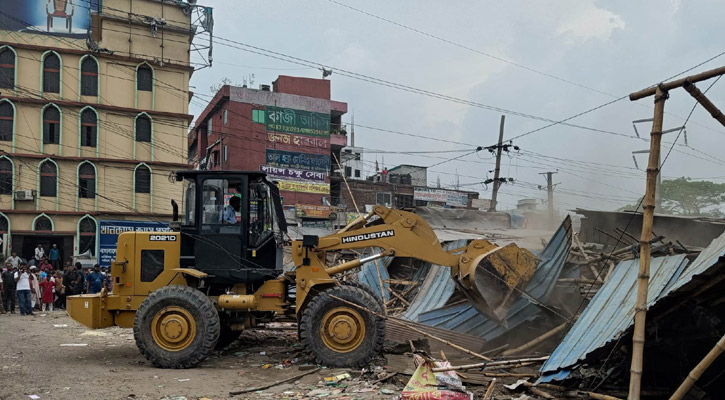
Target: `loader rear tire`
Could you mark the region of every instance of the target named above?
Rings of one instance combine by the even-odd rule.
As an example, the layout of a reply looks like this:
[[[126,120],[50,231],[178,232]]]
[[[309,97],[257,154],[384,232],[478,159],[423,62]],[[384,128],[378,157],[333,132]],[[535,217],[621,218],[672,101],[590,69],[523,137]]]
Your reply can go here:
[[[378,300],[367,291],[358,287],[347,285],[342,285],[327,289],[315,295],[303,311],[300,327],[301,338],[306,350],[312,354],[317,363],[331,367],[352,367],[359,368],[367,366],[382,350],[385,334],[385,325],[384,320],[372,313],[382,314],[382,307]],[[357,308],[339,299],[358,305]]]
[[[164,287],[153,292],[143,301],[136,313],[134,323],[134,337],[140,353],[155,366],[161,368],[191,368],[205,359],[214,349],[219,337],[220,329],[219,316],[211,300],[201,292],[188,286],[173,285]]]

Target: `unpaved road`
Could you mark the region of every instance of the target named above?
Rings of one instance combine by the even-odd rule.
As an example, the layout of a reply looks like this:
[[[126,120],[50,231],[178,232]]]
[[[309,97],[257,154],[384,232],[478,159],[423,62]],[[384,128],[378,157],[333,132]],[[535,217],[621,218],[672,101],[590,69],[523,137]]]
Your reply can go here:
[[[300,366],[305,364],[304,357],[281,370],[275,367],[286,359],[293,360],[301,355],[295,331],[254,331],[244,334],[238,347],[229,349],[209,358],[200,367],[184,370],[165,370],[152,367],[137,350],[131,329],[112,328],[92,331],[71,320],[63,311],[44,314],[36,312],[36,316],[0,315],[0,399],[29,399],[31,394],[43,399],[203,399],[301,399],[313,389],[333,391],[337,388],[320,385],[324,377],[346,372],[359,377],[359,371],[325,369],[300,379],[297,383],[279,385],[263,392],[230,397],[228,392],[262,385],[300,374]],[[391,384],[369,387],[366,382],[352,379],[339,394],[331,394],[324,399],[388,399],[394,396],[380,394],[379,389],[391,389],[398,395],[401,388]],[[86,344],[82,347],[62,346],[65,344]],[[261,368],[269,363],[271,367]]]

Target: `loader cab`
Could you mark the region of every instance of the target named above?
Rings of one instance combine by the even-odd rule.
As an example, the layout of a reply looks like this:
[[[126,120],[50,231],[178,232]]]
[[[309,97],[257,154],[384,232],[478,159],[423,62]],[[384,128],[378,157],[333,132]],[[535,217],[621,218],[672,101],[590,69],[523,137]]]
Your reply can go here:
[[[235,283],[255,284],[276,276],[282,271],[282,253],[279,232],[286,229],[277,187],[267,180],[264,173],[244,171],[179,171],[176,175],[177,181],[183,181],[184,189],[178,224],[181,235],[180,267],[196,268],[210,275],[209,283],[222,283],[227,285]]]

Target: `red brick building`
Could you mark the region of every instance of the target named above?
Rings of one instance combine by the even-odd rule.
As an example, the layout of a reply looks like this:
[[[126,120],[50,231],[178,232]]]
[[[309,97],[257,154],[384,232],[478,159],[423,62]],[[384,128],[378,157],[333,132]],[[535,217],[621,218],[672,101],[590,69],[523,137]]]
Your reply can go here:
[[[272,86],[260,85],[260,89],[223,85],[198,118],[188,138],[189,162],[201,168],[220,170],[262,170],[268,173],[271,179],[279,182],[285,205],[303,204],[320,205],[324,203],[323,198],[334,204],[330,199],[340,199],[340,185],[336,178],[330,185],[330,177],[337,168],[335,157],[339,158],[340,150],[347,145],[347,135],[341,118],[347,111],[347,103],[330,100],[330,80],[279,76]]]

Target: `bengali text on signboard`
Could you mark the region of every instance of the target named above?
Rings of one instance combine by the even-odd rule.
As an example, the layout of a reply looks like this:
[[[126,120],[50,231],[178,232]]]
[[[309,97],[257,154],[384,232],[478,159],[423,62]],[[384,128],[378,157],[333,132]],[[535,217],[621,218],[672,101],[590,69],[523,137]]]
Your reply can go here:
[[[449,206],[460,207],[466,207],[468,202],[468,194],[444,190],[420,187],[414,187],[414,200],[419,201],[442,202]]]
[[[303,135],[315,136],[329,138],[330,132],[330,115],[319,113],[285,108],[281,108],[267,106],[265,113],[266,130],[269,132],[278,132]]]
[[[330,169],[330,155],[309,154],[271,149],[266,149],[266,164],[268,165],[287,168],[303,169],[321,172],[328,172]]]
[[[121,233],[128,232],[170,232],[171,230],[168,223],[163,222],[141,221],[124,221],[98,220],[99,230],[98,250],[97,252],[99,265],[109,267],[116,257],[116,253],[118,237]]]
[[[337,211],[336,207],[328,206],[309,205],[303,204],[296,204],[295,208],[296,216],[300,218],[307,218],[330,219],[337,219]]]
[[[278,187],[280,191],[302,192],[305,193],[329,194],[329,184],[324,184],[309,182],[282,181],[278,181]]]
[[[322,148],[324,149],[329,148],[329,139],[327,138],[285,134],[276,132],[269,132],[267,135],[269,142],[274,143],[289,144],[307,147]]]
[[[262,165],[260,169],[273,179],[310,181],[321,182],[325,182],[326,174],[322,172],[302,170],[289,168],[277,167],[267,165]]]

